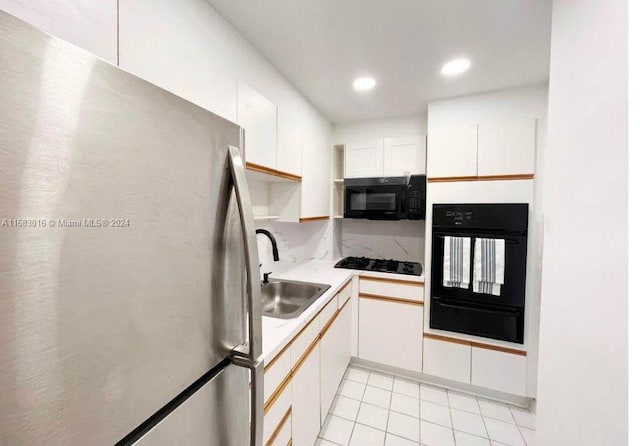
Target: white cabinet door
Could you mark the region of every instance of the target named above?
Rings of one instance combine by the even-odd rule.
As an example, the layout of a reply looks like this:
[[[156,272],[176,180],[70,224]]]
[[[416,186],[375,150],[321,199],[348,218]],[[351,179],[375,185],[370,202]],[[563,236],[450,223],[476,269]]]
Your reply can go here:
[[[323,423],[329,410],[331,404],[338,390],[339,385],[350,361],[351,355],[351,300],[349,300],[342,309],[337,317],[329,328],[324,334],[321,340],[321,370],[320,379],[321,401],[321,419]]]
[[[426,136],[417,136],[397,138],[384,138],[384,157],[383,166],[384,176],[402,176],[407,174],[416,175],[425,174],[426,154]]]
[[[0,9],[32,25],[45,32],[74,44],[114,64],[117,64],[117,0],[88,1],[84,0],[68,0],[62,1],[40,0],[0,0]]]
[[[478,130],[478,176],[489,175],[528,174],[534,173],[536,138],[536,119],[530,117],[529,119],[509,120],[481,123]]]
[[[418,305],[392,302],[374,299],[359,298],[359,358],[415,371],[422,371],[423,305]]]
[[[471,377],[471,346],[468,344],[462,344],[426,338],[424,340],[423,365],[423,373],[465,383],[470,383]]]
[[[462,125],[429,129],[427,147],[427,177],[446,177],[477,176],[477,135],[478,129],[476,124]]]
[[[303,138],[302,128],[295,118],[289,113],[279,107],[277,122],[277,170],[301,176],[302,172]]]
[[[303,127],[303,144],[304,148],[301,193],[301,206],[300,215],[301,219],[309,218],[324,217],[328,218],[330,214],[330,194],[331,190],[330,186],[331,178],[330,172],[331,158],[331,149],[328,134],[320,129],[309,127]]]
[[[293,375],[291,383],[292,387],[292,434],[293,444],[302,445],[313,445],[320,430],[320,349],[316,346]]]
[[[379,139],[370,141],[350,143],[345,144],[345,178],[378,177],[384,175],[383,162],[383,139]]]
[[[208,44],[193,44],[197,42],[215,42],[218,37],[211,25],[212,7],[206,3],[190,2],[181,3],[178,9],[176,2],[157,2],[153,0],[120,1],[119,20],[119,52],[120,66],[134,74],[233,122],[237,122],[237,79],[217,64],[216,46]],[[88,4],[98,4],[103,2],[84,2]]]
[[[238,124],[245,129],[246,161],[266,167],[276,169],[277,150],[276,145],[277,113],[277,107],[242,81],[238,81]]]
[[[472,347],[472,365],[471,384],[516,395],[524,396],[526,393],[526,356],[503,352],[484,348]]]

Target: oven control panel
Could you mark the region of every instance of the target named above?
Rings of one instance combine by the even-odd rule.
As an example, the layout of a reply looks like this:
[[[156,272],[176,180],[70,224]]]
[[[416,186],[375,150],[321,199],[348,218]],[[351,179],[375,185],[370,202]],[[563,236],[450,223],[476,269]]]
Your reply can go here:
[[[458,226],[467,224],[471,224],[473,221],[473,211],[457,210],[446,210],[445,215],[446,219],[450,221],[451,224]]]

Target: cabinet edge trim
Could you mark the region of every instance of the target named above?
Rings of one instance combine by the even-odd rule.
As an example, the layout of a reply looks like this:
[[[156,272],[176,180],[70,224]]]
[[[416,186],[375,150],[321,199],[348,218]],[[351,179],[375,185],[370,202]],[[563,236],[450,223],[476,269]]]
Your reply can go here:
[[[517,174],[495,175],[471,176],[463,176],[441,177],[428,177],[428,183],[443,182],[453,182],[476,181],[491,181],[514,180],[530,180],[535,178],[535,176],[532,172],[528,174]]]
[[[274,443],[277,438],[278,435],[286,423],[287,419],[291,416],[292,412],[292,408],[290,405],[288,409],[285,413],[283,417],[280,421],[271,435],[265,444],[265,446],[270,446]]]
[[[303,223],[306,222],[318,221],[325,220],[329,220],[330,218],[330,216],[326,215],[328,216],[305,217],[301,217],[299,218],[299,222]]]
[[[246,161],[246,169],[256,172],[278,177],[298,182],[302,182],[302,177],[294,174],[282,171],[268,167]]]
[[[263,410],[265,415],[269,411],[283,391],[289,385],[292,378],[291,370],[289,371],[282,382],[279,385],[273,393],[268,399],[264,405]]]
[[[400,298],[388,296],[379,295],[364,293],[360,293],[359,296],[360,298],[390,302],[395,303],[412,305],[417,306],[423,306],[423,302],[414,300]]]
[[[380,282],[400,284],[413,286],[424,287],[424,282],[409,281],[400,279],[394,279],[374,277],[364,275],[360,275],[360,281],[369,281]]]
[[[527,356],[527,352],[523,350],[515,349],[496,345],[488,344],[456,338],[440,335],[428,333],[424,333],[423,336],[424,338],[447,342],[479,348],[497,351],[505,353],[512,354],[520,356]]]
[[[292,368],[290,373],[292,377],[296,374],[299,369],[317,346],[320,340],[321,336],[322,335],[318,334],[304,352]]]

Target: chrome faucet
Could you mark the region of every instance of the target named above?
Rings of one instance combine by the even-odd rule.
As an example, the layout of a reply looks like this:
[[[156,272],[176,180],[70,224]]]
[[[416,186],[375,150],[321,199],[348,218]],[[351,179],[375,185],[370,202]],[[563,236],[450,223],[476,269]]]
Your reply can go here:
[[[279,261],[279,256],[276,239],[271,232],[265,229],[257,229],[255,234],[262,234],[266,236],[270,240],[272,247],[272,253],[274,261]],[[269,281],[269,276],[272,272],[267,273],[263,273],[263,279],[262,283],[266,285]]]

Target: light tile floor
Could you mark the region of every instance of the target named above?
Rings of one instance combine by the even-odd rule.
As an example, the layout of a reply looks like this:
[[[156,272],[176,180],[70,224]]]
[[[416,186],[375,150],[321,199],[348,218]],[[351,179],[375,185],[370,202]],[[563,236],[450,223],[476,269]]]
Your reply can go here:
[[[349,366],[315,446],[504,446],[535,446],[535,417],[527,410],[418,382],[357,367]]]

